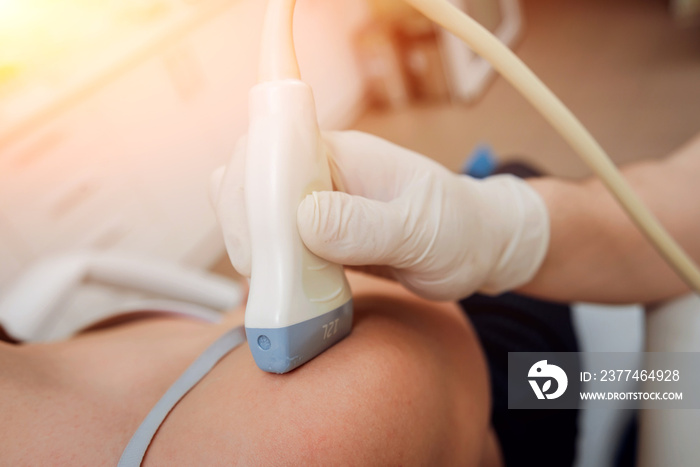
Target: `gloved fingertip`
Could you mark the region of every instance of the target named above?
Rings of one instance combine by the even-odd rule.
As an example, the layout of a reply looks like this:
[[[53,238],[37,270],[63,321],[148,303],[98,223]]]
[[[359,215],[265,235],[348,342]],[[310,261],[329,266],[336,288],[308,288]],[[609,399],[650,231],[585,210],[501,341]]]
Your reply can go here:
[[[298,208],[297,213],[297,224],[302,238],[307,237],[311,234],[317,234],[319,231],[319,226],[321,225],[319,192],[314,191],[303,199]]]

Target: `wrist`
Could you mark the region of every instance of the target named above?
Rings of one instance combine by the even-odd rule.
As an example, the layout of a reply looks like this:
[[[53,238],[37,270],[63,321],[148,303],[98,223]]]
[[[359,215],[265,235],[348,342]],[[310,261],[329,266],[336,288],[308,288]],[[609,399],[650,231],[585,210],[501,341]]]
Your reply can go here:
[[[478,291],[486,294],[495,295],[520,287],[530,281],[541,267],[548,250],[550,235],[550,222],[547,207],[541,196],[525,181],[511,175],[500,175],[481,181],[488,198],[497,198],[499,202],[486,204],[494,206],[494,210],[489,209],[485,222],[492,223],[501,235],[492,234],[492,239],[501,239],[493,247],[495,251],[492,269]]]

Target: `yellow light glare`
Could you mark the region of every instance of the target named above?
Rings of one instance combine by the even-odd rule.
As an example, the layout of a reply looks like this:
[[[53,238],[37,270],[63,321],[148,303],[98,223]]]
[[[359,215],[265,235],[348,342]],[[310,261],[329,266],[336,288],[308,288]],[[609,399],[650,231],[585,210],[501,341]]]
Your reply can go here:
[[[6,29],[15,28],[24,24],[31,18],[32,4],[31,0],[26,1],[22,0],[0,0],[0,31],[4,31]]]
[[[0,0],[0,64],[29,68],[58,58],[68,51],[90,45],[91,37],[103,33],[94,26],[101,25],[110,12],[111,2],[103,2],[92,0],[65,0],[58,2],[54,0]]]

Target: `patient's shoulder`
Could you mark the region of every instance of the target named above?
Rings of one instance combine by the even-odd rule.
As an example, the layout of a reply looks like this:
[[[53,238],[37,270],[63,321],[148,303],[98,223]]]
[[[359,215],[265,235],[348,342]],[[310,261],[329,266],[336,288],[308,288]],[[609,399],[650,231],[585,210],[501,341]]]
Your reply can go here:
[[[286,375],[271,375],[258,370],[246,345],[240,347],[215,368],[175,409],[157,434],[146,461],[176,461],[189,464],[338,464],[426,464],[453,461],[477,463],[486,438],[489,408],[486,368],[474,334],[454,305],[430,303],[398,293],[376,293],[367,290],[355,297],[356,316],[352,335],[304,366]]]

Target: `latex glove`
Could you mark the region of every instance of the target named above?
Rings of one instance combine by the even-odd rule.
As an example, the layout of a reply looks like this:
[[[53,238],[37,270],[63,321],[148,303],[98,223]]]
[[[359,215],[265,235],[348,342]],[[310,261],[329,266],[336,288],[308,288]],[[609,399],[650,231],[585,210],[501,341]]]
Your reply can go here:
[[[250,241],[245,201],[244,185],[247,138],[242,136],[238,141],[228,165],[217,168],[211,175],[209,197],[221,227],[227,252],[232,265],[239,274],[249,278],[251,270]]]
[[[313,253],[335,263],[357,266],[371,265],[369,271],[396,279],[409,289],[426,298],[445,300],[459,299],[477,291],[494,294],[515,288],[529,281],[543,262],[549,239],[549,221],[546,207],[538,194],[520,179],[506,175],[479,180],[453,173],[430,159],[373,136],[357,132],[337,132],[323,134],[333,160],[335,183],[346,192],[315,192],[304,199],[298,209],[298,227],[302,240]],[[218,198],[219,218],[234,215],[239,226],[224,233],[233,266],[244,275],[250,272],[249,240],[243,198],[242,175],[233,175],[229,169],[225,176],[217,175],[221,189]],[[241,168],[235,156],[231,166]]]

